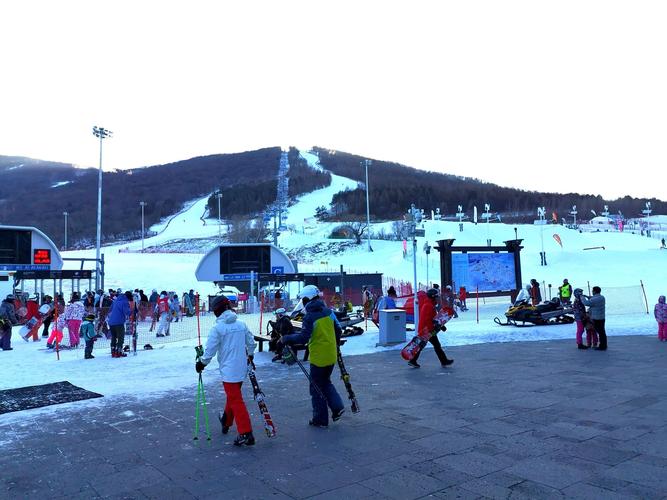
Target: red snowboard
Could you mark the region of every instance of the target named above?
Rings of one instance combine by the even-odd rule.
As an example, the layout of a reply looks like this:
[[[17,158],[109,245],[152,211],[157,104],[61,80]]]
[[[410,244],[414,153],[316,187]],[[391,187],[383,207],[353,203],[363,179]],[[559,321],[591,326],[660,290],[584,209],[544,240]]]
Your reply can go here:
[[[401,356],[407,361],[412,360],[417,354],[421,352],[428,342],[431,337],[439,332],[441,327],[445,325],[451,318],[451,316],[444,312],[440,312],[434,320],[438,325],[438,327],[431,331],[425,334],[421,334],[414,337],[408,343],[401,351]]]

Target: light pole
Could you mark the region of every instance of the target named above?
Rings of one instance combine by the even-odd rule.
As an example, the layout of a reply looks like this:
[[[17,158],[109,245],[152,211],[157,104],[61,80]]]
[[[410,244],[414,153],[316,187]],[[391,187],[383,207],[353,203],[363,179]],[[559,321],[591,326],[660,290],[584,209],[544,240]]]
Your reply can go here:
[[[139,202],[141,209],[141,217],[142,237],[142,254],[144,251],[144,239],[145,235],[144,226],[144,209],[147,204],[146,202],[142,201]]]
[[[218,212],[219,230],[219,236],[221,236],[221,200],[223,196],[221,192],[217,191],[216,196],[218,203]]]
[[[487,222],[487,246],[491,246],[490,229],[490,204],[486,203],[485,206],[485,213],[481,217],[486,218]]]
[[[102,162],[103,140],[112,137],[113,133],[109,130],[101,127],[93,126],[93,132],[94,136],[100,138],[100,145],[99,149],[100,155],[99,160],[98,183],[98,196],[97,219],[96,253],[96,278],[95,276],[96,289],[100,289],[100,268],[101,230],[102,195]]]
[[[68,213],[69,212],[65,211],[63,212],[64,218],[64,250],[66,251],[68,247],[67,237],[68,225]]]
[[[408,223],[409,235],[412,236],[413,246],[413,271],[414,287],[413,308],[415,331],[418,331],[419,311],[418,297],[417,266],[416,249],[417,245],[416,234],[417,225],[421,222],[422,218],[421,211],[415,208],[415,204],[411,204],[411,207],[409,211],[409,218]]]
[[[429,275],[429,256],[431,248],[427,241],[426,243],[425,241],[423,249],[426,255],[426,280],[427,286],[430,286]]]
[[[646,215],[646,233],[650,238],[650,215],[652,211],[651,206],[651,202],[647,201],[645,205],[647,207],[641,212]]]
[[[457,210],[458,208],[456,215],[459,220],[459,228],[460,232],[463,232],[463,222],[464,213],[462,205],[458,205]]]
[[[544,249],[544,236],[543,238],[544,230],[544,226],[546,222],[545,219],[545,207],[537,207],[537,212],[539,219],[540,226],[541,246],[541,250],[540,254],[541,258],[541,266],[547,266],[546,259],[546,255]]]
[[[573,229],[576,229],[577,223],[576,214],[577,216],[577,206],[575,205],[573,205],[571,210],[569,214],[573,216]]]
[[[368,167],[371,165],[372,161],[368,159],[364,160],[365,167],[366,193],[366,201],[367,223],[367,231],[368,251],[371,252],[373,251],[371,245],[371,235],[370,237],[371,230],[370,221],[369,198],[369,188],[368,171]]]

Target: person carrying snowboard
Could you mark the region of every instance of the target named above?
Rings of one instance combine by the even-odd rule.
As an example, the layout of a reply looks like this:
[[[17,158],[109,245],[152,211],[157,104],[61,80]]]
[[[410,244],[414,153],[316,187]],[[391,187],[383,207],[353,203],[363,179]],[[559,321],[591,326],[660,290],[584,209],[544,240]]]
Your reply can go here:
[[[445,331],[447,327],[439,325],[435,320],[437,312],[436,305],[439,293],[437,289],[431,288],[426,293],[426,299],[419,302],[419,320],[418,331],[419,335],[425,337],[431,334],[435,330],[440,330]],[[447,357],[441,345],[436,333],[431,335],[428,341],[432,344],[435,352],[442,366],[447,366],[452,364],[454,360]],[[454,310],[447,304],[443,302],[443,312],[447,313],[450,317],[454,317]],[[421,352],[418,352],[416,356],[407,363],[416,368],[421,367],[417,362]]]
[[[226,435],[235,421],[239,433],[233,444],[237,446],[245,445],[250,446],[255,444],[250,418],[241,391],[241,387],[248,370],[248,363],[252,363],[255,348],[256,344],[252,335],[245,323],[237,320],[237,316],[232,309],[231,302],[226,297],[221,295],[214,299],[211,305],[217,319],[215,325],[211,328],[204,353],[200,360],[196,361],[195,370],[200,374],[210,362],[215,355],[218,359],[219,369],[226,397],[226,403],[224,411],[219,417],[222,427],[222,433]]]
[[[311,386],[310,390],[313,413],[313,418],[309,421],[309,425],[324,428],[328,426],[328,406],[332,413],[332,421],[338,421],[344,413],[344,404],[330,378],[337,360],[338,345],[342,331],[332,311],[326,307],[319,295],[319,289],[313,285],[307,285],[299,292],[299,297],[305,308],[301,332],[285,336],[282,341],[285,345],[300,344],[308,344],[310,356],[310,373],[313,383],[319,387],[320,391]]]

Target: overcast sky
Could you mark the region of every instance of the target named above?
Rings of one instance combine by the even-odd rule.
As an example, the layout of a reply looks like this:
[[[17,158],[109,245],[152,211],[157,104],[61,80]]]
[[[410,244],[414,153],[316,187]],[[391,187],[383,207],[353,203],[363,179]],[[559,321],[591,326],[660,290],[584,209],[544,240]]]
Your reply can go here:
[[[94,124],[113,130],[115,136],[104,144],[104,170],[166,163],[201,155],[244,151],[271,146],[321,146],[434,171],[470,176],[503,185],[538,190],[593,193],[612,198],[626,194],[667,199],[667,1],[537,1],[362,1],[333,0],[277,1],[43,1],[19,0],[0,3],[0,153],[97,166],[99,151],[91,130]]]

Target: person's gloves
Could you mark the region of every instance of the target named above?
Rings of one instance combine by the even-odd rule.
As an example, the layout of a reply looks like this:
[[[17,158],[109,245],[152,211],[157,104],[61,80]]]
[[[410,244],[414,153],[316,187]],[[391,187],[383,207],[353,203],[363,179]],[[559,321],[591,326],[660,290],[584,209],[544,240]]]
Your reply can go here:
[[[204,369],[206,366],[204,363],[197,359],[195,367],[197,373],[201,373]]]

